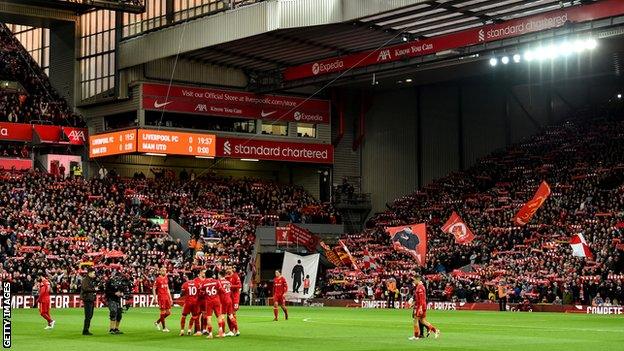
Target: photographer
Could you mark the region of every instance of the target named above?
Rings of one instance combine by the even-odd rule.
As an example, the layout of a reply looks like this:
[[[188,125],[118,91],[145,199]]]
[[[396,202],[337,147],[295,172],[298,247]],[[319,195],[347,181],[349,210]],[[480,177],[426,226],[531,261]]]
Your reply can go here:
[[[112,270],[111,275],[106,284],[105,293],[109,310],[110,322],[109,334],[124,334],[119,329],[119,325],[122,318],[123,309],[121,299],[124,295],[126,287],[125,281],[121,275],[116,270]]]
[[[83,278],[81,285],[81,291],[80,295],[84,305],[84,311],[85,315],[82,335],[92,335],[89,330],[92,317],[93,317],[94,308],[94,304],[96,299],[96,293],[97,289],[95,279],[95,271],[93,267],[89,267],[87,270],[87,276]]]

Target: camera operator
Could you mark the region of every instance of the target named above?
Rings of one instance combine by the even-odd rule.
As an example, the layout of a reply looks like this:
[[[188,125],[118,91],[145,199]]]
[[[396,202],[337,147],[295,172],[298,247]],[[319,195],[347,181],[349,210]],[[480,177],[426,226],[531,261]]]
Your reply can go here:
[[[85,315],[83,329],[82,335],[93,335],[89,330],[92,317],[93,317],[94,307],[95,302],[96,298],[97,284],[95,280],[95,271],[93,267],[87,267],[87,276],[82,279],[81,287],[81,291],[80,295],[84,305],[84,313]]]
[[[123,308],[121,301],[121,299],[124,295],[126,287],[125,281],[121,275],[116,270],[112,270],[111,275],[106,284],[105,293],[109,310],[110,323],[109,334],[124,334],[119,329],[119,325],[122,318]]]

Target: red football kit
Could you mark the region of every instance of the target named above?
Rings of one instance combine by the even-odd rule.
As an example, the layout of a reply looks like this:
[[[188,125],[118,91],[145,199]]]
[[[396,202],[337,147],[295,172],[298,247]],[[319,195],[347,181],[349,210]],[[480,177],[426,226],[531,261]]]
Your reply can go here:
[[[184,297],[184,305],[182,313],[183,317],[189,314],[191,314],[196,317],[199,313],[199,307],[198,303],[199,297],[199,286],[197,286],[195,280],[190,280],[185,282],[182,286],[182,290]]]
[[[42,278],[42,279],[39,285],[39,296],[38,300],[39,308],[40,315],[50,324],[52,321],[50,314],[50,282],[46,278]]]
[[[231,293],[231,298],[234,311],[236,311],[239,309],[240,295],[240,290],[242,287],[241,281],[239,276],[235,271],[233,274],[227,277],[226,277],[230,283]]]
[[[223,286],[223,293],[219,295],[221,304],[222,312],[224,314],[233,314],[234,312],[231,295],[231,284],[229,280],[225,278],[219,279],[219,283]]]
[[[157,300],[159,306],[161,310],[167,310],[171,308],[171,303],[169,290],[168,283],[168,278],[165,276],[158,276],[155,281],[154,285],[156,289]]]
[[[214,313],[217,317],[221,315],[221,309],[220,294],[223,294],[224,292],[223,288],[219,281],[213,278],[208,278],[203,281],[201,288],[201,294],[203,294],[205,299],[206,312],[206,316],[210,316]]]
[[[281,276],[279,277],[274,278],[273,287],[273,295],[274,301],[275,301],[280,305],[285,305],[285,293],[286,293],[288,289],[288,285],[285,276]]]
[[[416,287],[414,293],[414,303],[413,318],[426,318],[426,310],[427,306],[426,299],[426,290],[424,285],[421,281]]]

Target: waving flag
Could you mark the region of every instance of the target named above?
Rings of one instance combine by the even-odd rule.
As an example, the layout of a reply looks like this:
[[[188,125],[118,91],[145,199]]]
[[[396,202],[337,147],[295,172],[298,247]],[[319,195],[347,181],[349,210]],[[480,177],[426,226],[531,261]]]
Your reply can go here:
[[[468,228],[466,224],[454,210],[452,215],[442,227],[442,231],[446,233],[453,234],[455,237],[455,242],[458,244],[466,244],[472,242],[474,238],[472,231]]]
[[[390,235],[393,246],[395,250],[409,254],[414,258],[418,265],[422,266],[426,265],[427,238],[426,231],[426,226],[423,222],[422,224],[415,224],[386,228],[386,232]]]
[[[367,248],[365,248],[363,252],[363,257],[362,259],[363,263],[362,265],[364,269],[377,269],[377,264],[375,260],[370,254]]]
[[[593,255],[582,234],[579,233],[572,236],[570,240],[570,244],[573,252],[573,256],[580,257],[586,257],[593,261]]]
[[[342,266],[342,263],[340,259],[332,249],[325,242],[321,240],[320,243],[321,248],[322,248],[327,260],[335,266],[340,267],[338,266]]]
[[[519,225],[526,225],[531,219],[535,213],[542,205],[551,193],[551,190],[548,184],[544,180],[539,187],[533,198],[524,205],[522,207],[518,212],[514,218],[514,222]]]
[[[342,240],[339,240],[339,245],[334,248],[335,253],[343,264],[352,266],[354,270],[359,270],[355,260],[351,254],[347,247]]]

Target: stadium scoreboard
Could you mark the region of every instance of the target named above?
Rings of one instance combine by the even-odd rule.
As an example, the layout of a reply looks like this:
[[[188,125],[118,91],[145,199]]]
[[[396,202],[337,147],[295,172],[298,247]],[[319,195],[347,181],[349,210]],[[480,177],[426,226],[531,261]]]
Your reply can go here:
[[[184,155],[206,157],[214,157],[216,144],[215,135],[207,134],[190,133],[158,130],[150,130],[138,129],[138,152],[167,154],[168,155]]]
[[[91,136],[89,140],[90,151],[89,153],[91,158],[139,152],[152,154],[198,156],[201,157],[214,157],[216,153],[216,136],[211,134],[178,132],[163,130],[133,129],[123,131],[107,133]]]
[[[137,147],[136,144],[136,130],[133,129],[90,136],[89,139],[89,152],[90,158],[94,158],[136,152]]]

